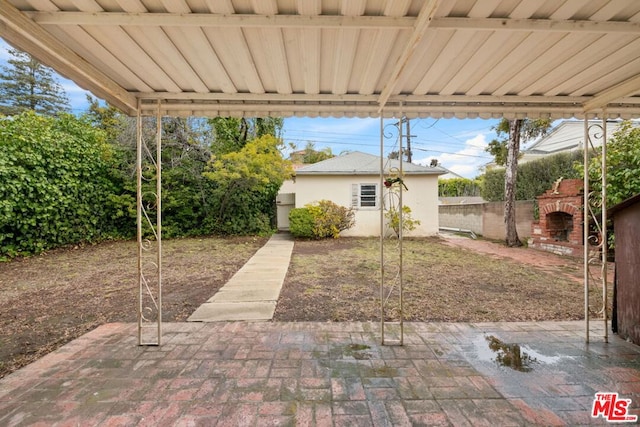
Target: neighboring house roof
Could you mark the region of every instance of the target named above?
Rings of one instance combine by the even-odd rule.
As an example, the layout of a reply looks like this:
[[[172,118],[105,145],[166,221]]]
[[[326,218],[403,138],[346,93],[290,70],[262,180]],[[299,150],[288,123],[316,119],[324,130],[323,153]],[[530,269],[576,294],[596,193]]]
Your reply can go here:
[[[548,134],[538,140],[525,150],[522,151],[523,156],[519,159],[519,163],[524,163],[557,153],[582,149],[584,145],[584,121],[571,120],[567,120],[562,122],[557,126]],[[606,130],[609,139],[619,127],[622,122],[619,120],[607,121]],[[594,147],[600,146],[602,142],[601,138],[596,137],[591,139]],[[590,120],[589,125],[602,125],[602,120]],[[590,134],[602,134],[601,130],[592,130]]]
[[[536,141],[526,149],[521,151],[521,156],[518,162],[521,164],[540,159],[544,157],[562,152],[567,152],[582,149],[584,145],[584,120],[565,120],[552,129],[549,133]],[[611,120],[607,122],[606,130],[608,140],[618,129],[623,120]],[[600,136],[602,133],[601,129],[593,128],[590,132],[592,136],[592,143],[594,147],[599,147],[603,141]],[[602,120],[589,120],[589,126],[596,125],[602,126]],[[493,161],[485,165],[486,170],[498,167]],[[633,126],[637,126],[639,122],[632,122]]]
[[[439,179],[452,179],[461,178],[459,179],[465,178],[460,175],[444,167],[440,166],[438,167],[442,168],[445,172],[446,171],[445,173],[439,176]]]
[[[300,168],[296,172],[296,176],[305,175],[376,175],[380,173],[380,157],[370,154],[357,151],[335,157]],[[441,175],[449,172],[440,166],[428,167],[414,164],[402,161],[403,173],[407,175]],[[400,160],[384,159],[384,169],[387,174],[391,168],[400,168]]]

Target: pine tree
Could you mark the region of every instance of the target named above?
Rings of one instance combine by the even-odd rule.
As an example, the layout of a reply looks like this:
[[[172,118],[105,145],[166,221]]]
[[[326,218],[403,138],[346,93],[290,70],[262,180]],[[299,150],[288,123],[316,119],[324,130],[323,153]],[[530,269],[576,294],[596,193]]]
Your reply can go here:
[[[34,111],[39,114],[52,116],[60,112],[69,111],[69,101],[62,87],[56,80],[52,69],[43,65],[28,54],[15,49],[8,49],[12,58],[8,60],[8,65],[3,66],[0,75],[0,113],[7,115],[15,115],[28,110]]]

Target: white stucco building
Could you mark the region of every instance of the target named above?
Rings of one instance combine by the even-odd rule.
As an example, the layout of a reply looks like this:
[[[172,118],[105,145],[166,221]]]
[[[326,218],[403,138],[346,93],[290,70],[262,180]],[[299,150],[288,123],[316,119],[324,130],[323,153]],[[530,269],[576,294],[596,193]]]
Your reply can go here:
[[[296,171],[295,179],[284,184],[278,197],[278,228],[283,229],[288,228],[288,211],[294,207],[299,208],[311,203],[326,199],[342,206],[351,207],[355,210],[355,227],[342,232],[342,236],[380,236],[380,208],[390,204],[389,189],[380,183],[380,157],[362,152],[353,152],[317,163],[305,166]],[[421,223],[412,231],[405,236],[425,236],[437,234],[439,226],[438,221],[438,176],[448,172],[439,166],[429,167],[403,162],[403,173],[402,180],[408,189],[403,191],[403,205],[411,207],[411,217]],[[385,177],[391,180],[398,177],[399,160],[384,159]],[[401,183],[395,182],[391,188],[397,187]]]

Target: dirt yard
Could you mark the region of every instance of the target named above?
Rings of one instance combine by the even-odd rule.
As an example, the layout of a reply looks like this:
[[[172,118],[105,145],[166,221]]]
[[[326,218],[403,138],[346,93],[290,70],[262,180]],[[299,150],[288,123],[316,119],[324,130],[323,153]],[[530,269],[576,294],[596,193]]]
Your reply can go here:
[[[459,239],[434,239],[405,240],[405,311],[407,320],[426,321],[504,321],[581,318],[583,307],[580,261],[525,249],[507,249],[495,244]],[[136,268],[136,248],[134,242],[110,242],[98,245],[57,250],[38,256],[0,264],[0,377],[25,365],[101,324],[108,322],[135,322],[137,301]],[[291,265],[276,311],[275,321],[316,321],[377,320],[379,316],[378,279],[379,252],[378,239],[343,239],[296,242]],[[164,241],[163,320],[168,321],[184,321],[201,304],[209,298],[266,242],[265,238],[208,238]],[[466,249],[462,245],[489,245]]]
[[[136,242],[110,242],[92,246],[55,250],[45,254],[0,264],[0,377],[52,351],[102,324],[110,322],[136,322],[138,297],[136,274]],[[163,321],[184,321],[200,305],[208,299],[265,243],[267,238],[224,238],[167,240],[163,242]]]
[[[403,251],[404,302],[403,309],[405,321],[446,321],[467,322],[500,321],[573,320],[584,318],[584,292],[582,284],[582,261],[524,248],[508,248],[496,243],[459,238],[404,240]],[[379,261],[379,239],[340,239],[336,240],[296,242],[293,259],[276,310],[275,321],[323,321],[380,320]],[[596,308],[600,291],[594,287],[591,293],[592,305]]]

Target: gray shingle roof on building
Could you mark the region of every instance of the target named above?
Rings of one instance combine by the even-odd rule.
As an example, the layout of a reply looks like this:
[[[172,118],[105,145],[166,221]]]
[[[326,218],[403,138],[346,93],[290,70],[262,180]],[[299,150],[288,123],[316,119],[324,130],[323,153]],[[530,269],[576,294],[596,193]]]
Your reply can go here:
[[[356,151],[343,155],[335,157],[313,164],[301,168],[296,171],[296,175],[376,175],[380,173],[380,157],[370,154]],[[441,175],[447,173],[447,170],[438,166],[434,167],[430,167],[404,162],[402,164],[404,174],[412,175]],[[400,168],[400,163],[398,160],[384,159],[384,169],[386,174],[392,168]]]

